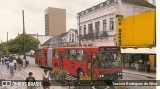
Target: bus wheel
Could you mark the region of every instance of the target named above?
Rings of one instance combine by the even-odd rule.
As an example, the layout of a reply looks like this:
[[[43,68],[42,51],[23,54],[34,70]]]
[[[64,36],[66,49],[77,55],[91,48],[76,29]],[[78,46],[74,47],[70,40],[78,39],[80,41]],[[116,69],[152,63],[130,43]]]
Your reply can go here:
[[[58,68],[58,64],[56,64],[58,63],[54,64],[54,68]]]
[[[42,64],[40,60],[39,63],[39,65],[42,69]]]
[[[80,78],[84,76],[84,74],[82,70],[80,68],[77,72],[77,79],[80,80]]]

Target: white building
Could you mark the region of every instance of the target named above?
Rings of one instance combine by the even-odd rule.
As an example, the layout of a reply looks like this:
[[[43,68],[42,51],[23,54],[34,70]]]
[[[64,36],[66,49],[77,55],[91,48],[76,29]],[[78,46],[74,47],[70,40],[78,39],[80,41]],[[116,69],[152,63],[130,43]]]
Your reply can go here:
[[[28,34],[34,37],[35,38],[40,41],[39,47],[43,46],[41,45],[43,44],[47,41],[53,37],[54,36],[48,36],[35,34]]]
[[[144,12],[146,11],[155,9],[155,6],[151,4],[146,1],[142,0],[106,0],[106,1],[101,3],[97,5],[80,12],[81,13],[78,13],[77,19],[78,25],[80,21],[80,27],[79,25],[78,27],[79,35],[83,40],[81,40],[81,44],[92,44],[96,46],[116,46],[116,17],[115,19],[116,14],[120,14],[125,16],[124,17],[130,16],[133,15]]]
[[[69,46],[78,45],[78,33],[76,29],[70,29],[69,31],[61,35],[63,43],[63,46]]]
[[[156,0],[148,0],[148,2],[156,6]]]

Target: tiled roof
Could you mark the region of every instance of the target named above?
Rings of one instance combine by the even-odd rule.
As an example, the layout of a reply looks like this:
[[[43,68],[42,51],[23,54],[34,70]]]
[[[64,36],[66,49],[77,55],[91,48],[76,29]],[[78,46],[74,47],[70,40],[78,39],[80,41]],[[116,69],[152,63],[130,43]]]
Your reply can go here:
[[[153,5],[146,1],[142,0],[122,0],[122,2],[136,5],[141,6],[153,8],[155,8],[157,7]]]

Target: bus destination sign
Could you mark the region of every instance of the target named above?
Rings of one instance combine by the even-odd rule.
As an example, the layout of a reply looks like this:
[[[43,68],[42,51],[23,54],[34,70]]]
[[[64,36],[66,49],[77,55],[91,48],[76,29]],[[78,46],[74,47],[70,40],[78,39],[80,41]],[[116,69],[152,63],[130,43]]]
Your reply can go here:
[[[118,47],[99,47],[99,51],[109,51],[107,52],[112,51],[120,51],[120,48]]]

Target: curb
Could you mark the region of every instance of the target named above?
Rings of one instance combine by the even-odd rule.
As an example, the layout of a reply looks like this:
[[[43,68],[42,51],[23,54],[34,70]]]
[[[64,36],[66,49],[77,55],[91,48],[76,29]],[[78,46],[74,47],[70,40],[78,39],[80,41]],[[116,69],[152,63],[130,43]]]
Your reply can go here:
[[[141,74],[132,73],[126,72],[121,72],[123,73],[135,75],[148,77],[151,78],[156,78],[156,76],[145,75]]]

